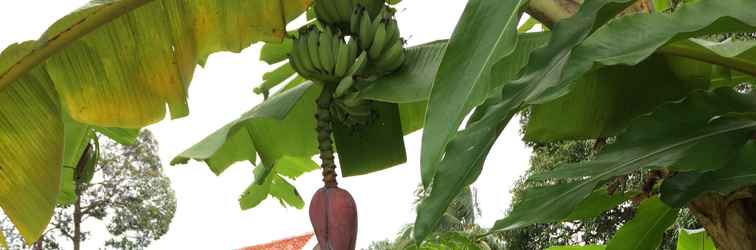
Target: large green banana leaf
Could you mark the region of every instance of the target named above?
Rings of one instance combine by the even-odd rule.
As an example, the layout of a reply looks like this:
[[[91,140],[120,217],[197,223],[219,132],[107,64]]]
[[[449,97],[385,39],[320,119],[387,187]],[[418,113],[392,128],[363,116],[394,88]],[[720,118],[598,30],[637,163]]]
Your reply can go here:
[[[515,51],[517,43],[517,28],[526,0],[509,1],[487,0],[471,0],[467,4],[463,13],[450,39],[433,84],[426,114],[426,123],[423,133],[421,153],[421,172],[422,182],[425,187],[429,186],[435,173],[444,148],[458,129],[466,115],[476,106],[481,104],[489,94],[492,77],[492,68],[498,61]],[[416,233],[424,229],[416,227]]]
[[[528,103],[537,104],[553,100],[569,91],[570,84],[584,75],[596,66],[605,65],[635,65],[656,52],[690,58],[734,68],[743,72],[753,74],[755,69],[751,50],[743,49],[749,45],[742,45],[728,53],[712,47],[705,49],[700,46],[693,46],[682,40],[703,35],[727,32],[756,32],[756,13],[750,10],[756,8],[756,2],[748,0],[722,0],[720,1],[700,1],[688,4],[671,14],[659,13],[627,16],[616,20],[599,29],[572,52],[571,60],[565,64],[564,74],[547,85],[542,86],[543,91],[529,98]]]
[[[682,102],[666,104],[660,107],[653,113],[634,120],[625,132],[618,137],[616,142],[606,147],[594,160],[581,163],[564,165],[552,171],[532,176],[531,179],[576,179],[577,181],[527,191],[524,201],[513,209],[506,218],[496,222],[493,230],[505,230],[533,224],[562,220],[576,207],[577,203],[585,199],[597,185],[615,176],[623,175],[644,168],[669,167],[674,170],[687,171],[705,171],[724,167],[744,145],[756,128],[756,120],[749,116],[729,116],[730,112],[747,113],[756,111],[755,93],[744,94],[736,92],[730,88],[722,88],[712,92],[694,92]]]
[[[450,183],[436,184],[440,175],[436,176],[432,190],[460,190],[453,185],[465,173],[472,176],[477,172],[477,165],[490,149],[491,137],[496,137],[515,112],[529,104],[537,104],[553,100],[568,92],[567,83],[572,83],[581,78],[596,65],[636,64],[642,61],[671,40],[688,38],[709,33],[747,31],[756,27],[756,15],[748,10],[756,8],[756,2],[740,0],[716,1],[704,1],[690,5],[672,15],[661,17],[655,14],[626,16],[603,26],[601,25],[613,17],[631,1],[587,1],[575,16],[562,21],[553,29],[551,41],[547,46],[534,52],[527,67],[522,72],[522,77],[504,85],[502,96],[490,98],[495,102],[483,106],[482,118],[457,134],[450,144],[460,144],[446,149],[445,158],[453,158],[467,166],[456,166],[457,174],[446,174]],[[565,184],[533,190],[526,201],[508,217],[496,224],[495,229],[511,229],[535,223],[561,220],[600,183],[595,177],[583,182]],[[731,124],[731,129],[749,127],[750,121],[739,121],[743,124]]]
[[[12,45],[4,50],[0,58],[0,160],[0,205],[29,243],[35,241],[48,222],[57,198],[64,143],[61,112],[66,111],[76,122],[103,127],[123,127],[138,128],[161,120],[165,115],[166,103],[173,118],[187,116],[186,94],[195,66],[204,62],[209,54],[219,51],[239,51],[256,41],[282,41],[286,23],[302,13],[309,0],[263,0],[251,1],[213,0],[199,1],[177,0],[109,0],[91,2],[54,23],[38,40]]]
[[[539,141],[594,138],[615,136],[622,131],[630,120],[649,111],[663,102],[677,100],[692,90],[713,87],[730,86],[753,79],[737,72],[731,72],[727,67],[735,65],[739,68],[756,69],[756,43],[752,41],[726,41],[717,43],[693,38],[669,43],[658,51],[665,56],[653,56],[634,66],[615,66],[600,68],[598,72],[589,74],[600,78],[595,81],[582,81],[571,89],[569,93],[553,101],[534,106],[526,131],[526,138]],[[705,60],[711,64],[699,60]]]
[[[549,44],[542,48],[534,50],[530,57],[529,62],[523,70],[524,76],[495,90],[502,95],[495,94],[488,98],[484,104],[477,108],[465,130],[456,133],[451,141],[441,141],[442,144],[428,146],[431,150],[423,151],[423,158],[434,159],[445,151],[443,159],[439,162],[430,162],[437,167],[429,196],[418,205],[415,232],[415,239],[420,241],[432,231],[449,202],[463,187],[472,183],[480,173],[487,154],[500,133],[515,113],[521,109],[524,101],[532,94],[542,91],[540,86],[555,81],[554,77],[560,75],[559,71],[570,54],[571,50],[586,38],[591,32],[633,2],[628,0],[597,0],[586,2],[575,16],[558,23],[552,34]],[[592,188],[585,190],[590,193]],[[515,78],[511,75],[508,79]]]

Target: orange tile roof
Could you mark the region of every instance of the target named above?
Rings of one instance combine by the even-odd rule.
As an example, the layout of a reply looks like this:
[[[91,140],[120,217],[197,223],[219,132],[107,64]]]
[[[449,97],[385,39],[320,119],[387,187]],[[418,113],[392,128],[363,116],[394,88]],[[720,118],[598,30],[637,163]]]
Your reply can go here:
[[[313,235],[313,233],[309,233],[307,234],[274,241],[268,243],[242,248],[239,250],[301,250],[307,243]]]

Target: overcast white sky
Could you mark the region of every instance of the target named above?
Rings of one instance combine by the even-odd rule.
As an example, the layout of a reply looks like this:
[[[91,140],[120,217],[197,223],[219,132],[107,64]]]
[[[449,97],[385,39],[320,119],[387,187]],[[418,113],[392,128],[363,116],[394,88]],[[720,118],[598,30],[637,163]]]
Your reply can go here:
[[[237,199],[253,179],[252,166],[248,163],[240,163],[231,167],[220,177],[214,176],[203,163],[193,162],[183,166],[171,167],[167,164],[175,155],[262,101],[261,97],[253,94],[252,90],[269,67],[258,60],[259,44],[238,53],[218,53],[211,56],[205,68],[198,68],[191,86],[189,100],[191,116],[173,121],[167,120],[150,127],[160,143],[160,155],[177,196],[178,208],[168,233],[150,246],[150,249],[233,249],[305,233],[312,231],[306,209],[282,208],[276,200],[267,200],[255,209],[240,211]],[[394,237],[402,226],[414,220],[414,191],[420,180],[419,171],[420,131],[405,137],[408,159],[407,163],[384,171],[360,177],[353,177],[340,180],[340,186],[350,191],[357,203],[359,218],[358,247],[367,247],[370,242]],[[517,123],[515,119],[499,139],[487,160],[482,174],[475,184],[482,211],[479,222],[488,228],[503,215],[509,205],[512,182],[527,169],[530,152],[520,140]],[[88,1],[84,0],[26,0],[22,1],[4,1],[0,7],[0,49],[14,42],[35,39],[54,21]],[[398,17],[402,35],[413,45],[449,37],[465,5],[466,0],[422,1],[405,0],[398,7]],[[307,174],[293,182],[307,203],[314,191],[322,185],[318,171]],[[84,243],[84,249],[95,249],[102,246],[104,239],[96,234],[93,239]],[[105,231],[104,227],[95,223],[84,225],[95,231]]]

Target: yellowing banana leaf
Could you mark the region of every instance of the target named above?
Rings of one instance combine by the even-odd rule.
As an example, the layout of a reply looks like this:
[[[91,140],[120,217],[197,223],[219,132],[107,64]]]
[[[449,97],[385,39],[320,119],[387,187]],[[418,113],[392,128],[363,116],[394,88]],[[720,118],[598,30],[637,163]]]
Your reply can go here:
[[[40,68],[36,68],[17,80],[15,84],[6,87],[0,94],[0,205],[5,213],[15,225],[27,242],[34,242],[45,228],[51,218],[58,194],[61,169],[63,159],[64,129],[59,108],[58,97],[47,74]],[[13,45],[0,54],[0,68],[3,68],[32,49],[31,43]]]
[[[22,75],[27,64],[35,65],[46,59],[45,67],[54,83],[66,109],[74,119],[80,122],[105,127],[141,127],[159,121],[164,117],[166,103],[170,109],[172,117],[177,118],[187,115],[186,90],[190,83],[195,65],[204,63],[209,54],[219,51],[239,51],[256,41],[281,41],[285,33],[285,24],[301,13],[308,2],[304,0],[229,1],[225,0],[203,1],[173,0],[155,1],[95,1],[68,15],[52,25],[39,41],[35,41],[35,50],[7,68],[1,68],[0,87],[10,85],[16,76]]]
[[[196,64],[202,64],[210,53],[221,51],[239,51],[256,41],[279,41],[283,38],[286,23],[302,13],[308,4],[309,0],[272,0],[250,1],[213,0],[203,1],[175,0],[109,0],[105,1],[93,1],[56,22],[38,40],[14,45],[5,49],[0,56],[0,176],[0,205],[28,242],[34,242],[47,224],[57,200],[64,144],[61,110],[65,110],[76,122],[103,127],[126,127],[137,128],[163,119],[167,103],[174,118],[187,115],[186,92]]]

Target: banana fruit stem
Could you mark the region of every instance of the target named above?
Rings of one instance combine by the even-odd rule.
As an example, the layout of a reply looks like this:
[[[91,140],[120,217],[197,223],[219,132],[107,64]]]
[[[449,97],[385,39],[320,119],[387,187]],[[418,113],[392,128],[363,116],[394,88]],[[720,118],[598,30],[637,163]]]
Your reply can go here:
[[[326,187],[337,187],[338,185],[336,179],[337,175],[335,171],[336,167],[334,159],[333,143],[331,137],[332,130],[330,108],[333,101],[333,95],[334,89],[333,84],[323,84],[323,89],[320,95],[316,101],[317,109],[315,117],[317,122],[316,128],[318,140],[319,155],[322,161],[321,165],[323,178],[323,181]]]

